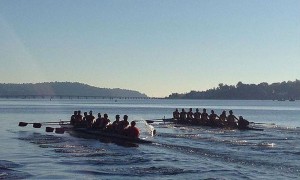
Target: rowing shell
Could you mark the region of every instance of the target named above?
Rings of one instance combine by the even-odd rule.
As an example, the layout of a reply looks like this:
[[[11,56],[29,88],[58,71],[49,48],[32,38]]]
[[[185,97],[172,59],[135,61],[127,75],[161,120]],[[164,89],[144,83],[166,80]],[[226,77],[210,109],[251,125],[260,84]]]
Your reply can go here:
[[[118,140],[125,142],[136,143],[144,144],[151,143],[153,142],[151,141],[139,138],[134,138],[118,134],[101,130],[90,129],[82,128],[75,128],[70,124],[60,124],[60,126],[73,134],[73,133],[77,133],[83,135],[87,135],[92,136],[97,139],[100,138],[106,138]]]
[[[147,140],[139,138],[134,138],[118,134],[109,132],[105,132],[101,130],[94,130],[83,128],[73,128],[72,131],[83,134],[92,135],[96,137],[102,137],[115,139],[124,141],[125,142],[139,143],[143,144],[152,143],[152,141]]]
[[[176,124],[180,126],[190,126],[194,127],[193,126],[197,127],[201,126],[205,127],[218,128],[229,129],[236,130],[234,129],[243,131],[245,130],[260,131],[264,131],[264,129],[257,128],[251,127],[246,127],[242,128],[238,127],[234,127],[218,126],[213,126],[205,124],[201,124],[185,123],[180,123],[177,121],[173,119],[173,121],[170,121],[168,118],[168,122],[170,122],[174,124]]]

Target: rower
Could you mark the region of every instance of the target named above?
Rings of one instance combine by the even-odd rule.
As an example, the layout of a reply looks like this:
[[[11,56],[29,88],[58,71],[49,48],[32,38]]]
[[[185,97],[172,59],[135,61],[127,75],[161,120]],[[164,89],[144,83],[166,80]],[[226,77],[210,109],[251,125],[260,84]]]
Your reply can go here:
[[[104,118],[102,118],[102,121],[100,127],[101,129],[105,129],[108,124],[109,124],[110,120],[108,119],[108,115],[106,114],[104,114]]]
[[[175,120],[179,120],[180,116],[180,114],[177,108],[176,108],[174,112],[173,113],[173,119]]]
[[[119,132],[120,130],[119,126],[120,122],[119,119],[120,121],[120,115],[116,115],[115,117],[115,121],[112,123],[111,127],[113,132]]]
[[[200,113],[198,108],[196,108],[196,111],[193,116],[194,116],[194,119],[200,120],[201,116],[201,113]]]
[[[125,129],[125,135],[130,137],[133,138],[139,138],[139,134],[140,134],[139,130],[136,126],[135,127],[136,123],[137,122],[133,121],[131,122],[131,126]]]
[[[196,111],[193,116],[194,116],[194,119],[192,120],[192,124],[199,124],[199,123],[201,119],[201,113],[200,113],[198,108],[196,108]]]
[[[227,116],[226,115],[226,111],[224,111],[226,110],[222,111],[221,115],[219,117],[220,123],[224,125],[225,125]]]
[[[180,119],[179,123],[185,123],[186,121],[186,114],[188,113],[186,113],[184,108],[182,108],[182,110],[180,114]]]
[[[79,109],[77,112],[77,117],[76,115],[75,120],[76,118],[74,126],[77,127],[81,127],[82,119],[81,111]]]
[[[230,109],[229,114],[227,118],[227,125],[231,127],[235,127],[233,128],[237,127],[237,122],[236,124],[235,120],[238,120],[236,116],[234,114],[233,116],[233,111],[231,110]]]
[[[211,114],[209,116],[209,124],[212,126],[218,126],[218,123],[216,118],[218,118],[216,117],[220,118],[216,113],[215,115],[214,110],[211,110]]]
[[[122,132],[129,124],[128,119],[128,115],[124,115],[123,118],[123,120],[119,122],[119,127]]]
[[[205,108],[203,108],[203,111],[201,115],[201,123],[207,125],[208,123],[208,113],[207,113]]]
[[[239,116],[238,124],[238,128],[241,129],[245,129],[249,128],[248,125],[249,125],[249,121],[245,120],[242,116]]]
[[[87,116],[88,116],[87,112],[84,112],[84,114],[81,125],[84,127],[87,127]]]
[[[70,124],[73,125],[74,125],[76,121],[77,111],[74,111],[74,113],[71,117],[70,120]]]
[[[192,107],[191,109],[190,107],[189,112],[187,112],[187,120],[191,121],[194,117],[193,118],[194,114],[192,111]]]
[[[93,128],[97,129],[101,127],[100,126],[102,123],[101,124],[102,120],[101,113],[98,113],[97,116],[98,116],[96,120],[93,124]]]
[[[90,110],[89,115],[86,116],[86,120],[87,128],[91,128],[94,120],[95,118],[92,113],[92,110],[91,112]]]

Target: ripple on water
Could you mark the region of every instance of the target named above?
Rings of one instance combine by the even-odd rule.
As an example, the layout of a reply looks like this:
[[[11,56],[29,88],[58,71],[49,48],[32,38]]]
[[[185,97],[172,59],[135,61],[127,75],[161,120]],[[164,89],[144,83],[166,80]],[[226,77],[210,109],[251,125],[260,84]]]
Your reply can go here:
[[[14,170],[14,168],[18,168],[22,166],[22,165],[14,163],[14,162],[4,160],[0,160],[0,179],[22,179],[29,178],[31,175],[25,172],[21,172],[21,171]]]
[[[94,175],[101,175],[120,176],[138,176],[136,177],[151,176],[170,175],[177,175],[185,173],[194,173],[190,170],[185,170],[183,169],[170,166],[152,166],[150,167],[140,167],[120,168],[113,168],[97,170],[76,170],[76,173]]]
[[[45,135],[37,133],[34,133],[30,135],[25,137],[19,137],[18,139],[26,141],[29,141],[30,143],[37,144],[50,144],[61,143],[65,141],[67,141],[63,138],[58,136],[52,135]]]

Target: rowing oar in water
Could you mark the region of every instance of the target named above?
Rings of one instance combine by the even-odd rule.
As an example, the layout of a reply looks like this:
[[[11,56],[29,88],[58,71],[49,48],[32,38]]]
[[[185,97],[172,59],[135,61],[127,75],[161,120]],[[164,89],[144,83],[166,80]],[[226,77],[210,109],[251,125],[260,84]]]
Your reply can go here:
[[[24,127],[28,125],[29,124],[33,124],[33,127],[36,128],[41,128],[42,124],[57,124],[65,122],[71,122],[69,121],[61,121],[57,122],[48,122],[34,123],[20,122],[19,121],[19,126]]]
[[[44,131],[49,132],[53,132],[55,129],[55,133],[60,134],[64,134],[65,130],[64,128],[58,128],[46,127],[46,130]]]
[[[275,125],[275,123],[260,123],[252,122],[248,122],[252,124],[256,124],[269,125]]]
[[[33,127],[36,128],[41,128],[42,124],[40,123],[29,123],[23,122],[19,122],[19,126],[24,127],[28,125],[29,124],[33,124]]]
[[[163,118],[161,119],[157,119],[143,120],[144,121],[145,121],[149,124],[157,122],[170,122],[174,120],[171,118],[165,118],[167,119]]]
[[[28,125],[29,124],[33,124],[33,127],[36,128],[41,128],[42,124],[51,124],[55,123],[55,124],[63,122],[70,122],[68,121],[62,121],[58,122],[49,122],[37,123],[33,123],[19,122],[19,126],[23,127]],[[63,128],[58,128],[46,127],[46,130],[44,131],[49,132],[53,132],[55,129],[55,133],[60,134],[64,134],[65,129]]]

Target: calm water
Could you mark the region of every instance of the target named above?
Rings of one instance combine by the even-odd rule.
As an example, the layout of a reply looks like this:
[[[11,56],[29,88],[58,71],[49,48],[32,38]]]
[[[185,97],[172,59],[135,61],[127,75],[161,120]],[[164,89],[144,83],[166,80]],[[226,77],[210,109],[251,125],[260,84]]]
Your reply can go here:
[[[1,123],[0,130],[0,179],[134,179],[193,179],[300,179],[300,101],[293,102],[263,101],[228,101],[206,100],[76,100],[13,100],[1,99],[0,104],[0,119]],[[46,133],[45,128],[35,129],[30,125],[26,127],[18,127],[18,121],[33,122],[68,120],[74,110],[90,111],[108,113],[111,120],[117,114],[123,115],[128,114],[130,120],[154,119],[165,117],[170,117],[175,108],[203,108],[214,109],[219,114],[224,110],[232,109],[236,115],[241,115],[250,121],[267,123],[255,126],[266,130],[262,131],[239,131],[216,129],[205,127],[181,127],[168,124],[159,124],[153,125],[157,131],[157,136],[151,138],[147,132],[150,127],[141,120],[138,125],[143,131],[142,137],[152,140],[154,144],[132,146],[101,140],[85,139],[72,136],[68,133],[62,134]]]

